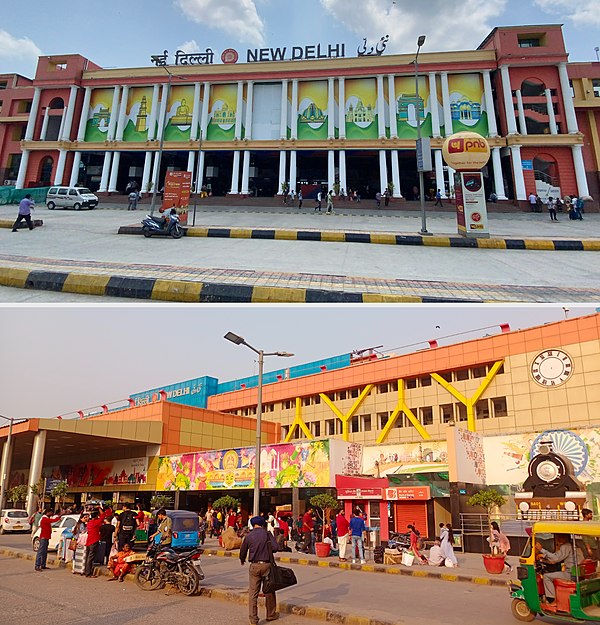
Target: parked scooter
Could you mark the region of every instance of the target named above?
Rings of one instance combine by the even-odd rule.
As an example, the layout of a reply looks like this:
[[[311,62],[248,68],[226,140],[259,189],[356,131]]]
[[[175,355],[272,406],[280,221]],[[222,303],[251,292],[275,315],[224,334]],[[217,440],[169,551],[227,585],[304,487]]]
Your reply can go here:
[[[181,238],[184,234],[184,230],[180,224],[180,219],[174,207],[172,208],[167,216],[156,216],[146,215],[146,217],[142,222],[142,231],[145,237],[149,238],[155,234],[169,236],[175,239]]]

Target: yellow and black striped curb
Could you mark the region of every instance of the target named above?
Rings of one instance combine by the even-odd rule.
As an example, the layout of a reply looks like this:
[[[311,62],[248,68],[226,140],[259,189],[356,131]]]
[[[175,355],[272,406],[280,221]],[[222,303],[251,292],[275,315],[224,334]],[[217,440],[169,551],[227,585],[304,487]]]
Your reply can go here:
[[[5,228],[12,229],[15,220],[10,220],[0,219],[0,228]],[[39,227],[43,226],[43,220],[39,219],[32,219],[34,227]],[[24,229],[28,227],[25,222],[21,222],[18,227],[18,229]]]
[[[471,239],[455,236],[432,236],[408,235],[379,232],[350,232],[327,230],[233,228],[214,227],[186,227],[186,236],[191,237],[299,241],[357,243],[399,246],[412,246],[481,249],[535,251],[600,251],[600,239],[582,240],[571,240],[534,238],[524,239],[503,238]],[[142,234],[142,227],[137,226],[120,226],[118,234]]]
[[[493,586],[505,588],[507,584],[506,580],[456,573],[448,573],[441,570],[435,570],[436,567],[430,568],[395,566],[391,566],[375,564],[355,564],[331,560],[317,560],[301,557],[276,555],[277,562],[296,565],[311,566],[321,568],[329,568],[395,575],[401,575],[419,578],[438,579],[451,582],[466,582],[481,585]],[[239,552],[213,549],[205,549],[204,554],[222,557],[239,558]]]

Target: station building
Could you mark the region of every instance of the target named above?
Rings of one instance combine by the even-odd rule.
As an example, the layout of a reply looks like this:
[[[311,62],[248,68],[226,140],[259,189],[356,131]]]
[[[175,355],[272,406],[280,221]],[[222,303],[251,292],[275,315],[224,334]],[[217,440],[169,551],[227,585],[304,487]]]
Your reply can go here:
[[[374,47],[357,49],[357,56],[343,44],[226,52],[219,59],[212,50],[196,54],[160,54],[152,57],[155,67],[104,69],[79,55],[40,57],[34,79],[12,74],[0,76],[0,182],[14,183],[17,188],[83,184],[103,194],[123,193],[129,182],[135,181],[142,192],[150,192],[156,180],[160,191],[166,170],[190,170],[197,188],[206,187],[214,195],[273,197],[287,187],[308,197],[323,186],[338,191],[356,190],[365,198],[388,188],[396,202],[415,199],[418,181],[415,149],[418,123],[424,137],[431,137],[434,170],[427,177],[427,189],[453,195],[453,171],[444,165],[441,149],[446,136],[466,129],[488,137],[493,153],[484,173],[487,193],[526,209],[528,194],[593,197],[587,209],[598,208],[600,159],[600,63],[569,63],[560,24],[495,28],[476,50],[453,52],[424,52],[420,57],[418,94],[416,89],[414,55],[385,55],[385,38]],[[157,159],[162,144],[165,157]]]
[[[600,387],[600,313],[515,331],[506,326],[485,329],[486,336],[440,347],[434,339],[418,351],[412,346],[395,354],[367,350],[265,373],[262,398],[261,507],[291,506],[296,513],[302,511],[312,495],[326,491],[336,495],[349,510],[358,505],[385,541],[392,530],[404,530],[407,522],[415,522],[432,537],[439,522],[452,522],[455,527],[465,527],[473,510],[465,504],[469,496],[483,487],[496,487],[507,497],[506,518],[517,518],[515,498],[528,474],[528,462],[545,445],[567,458],[592,510],[600,510]],[[70,499],[76,502],[92,498],[147,502],[157,492],[173,495],[173,505],[201,511],[223,493],[233,494],[250,511],[254,476],[257,376],[220,383],[216,378],[206,376],[133,394],[124,402],[53,418],[37,418],[13,425],[11,449],[7,444],[8,427],[0,428],[0,441],[4,441],[2,474],[10,474],[10,484],[36,483],[43,474],[49,485],[67,479]]]

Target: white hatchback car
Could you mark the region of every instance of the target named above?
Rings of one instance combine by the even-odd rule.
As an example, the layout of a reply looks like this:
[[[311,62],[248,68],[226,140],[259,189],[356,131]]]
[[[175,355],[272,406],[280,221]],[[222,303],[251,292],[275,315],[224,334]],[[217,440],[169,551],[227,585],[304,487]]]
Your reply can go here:
[[[29,521],[29,517],[26,511],[18,509],[5,509],[0,512],[0,534],[4,534],[6,532],[29,532],[31,528]]]
[[[52,531],[48,546],[48,551],[54,551],[58,549],[58,545],[62,534],[64,530],[73,528],[79,519],[79,515],[64,515],[59,520],[52,524]],[[41,528],[38,528],[32,536],[32,547],[34,551],[38,551],[39,545]]]

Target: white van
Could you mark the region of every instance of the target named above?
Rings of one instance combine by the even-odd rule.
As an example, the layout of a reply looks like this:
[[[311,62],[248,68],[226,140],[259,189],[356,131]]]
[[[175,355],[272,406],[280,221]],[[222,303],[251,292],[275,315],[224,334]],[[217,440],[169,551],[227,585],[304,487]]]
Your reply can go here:
[[[46,200],[46,205],[49,210],[53,210],[56,207],[72,208],[76,210],[83,208],[94,209],[98,204],[98,197],[85,187],[70,187],[56,186],[49,189]]]

